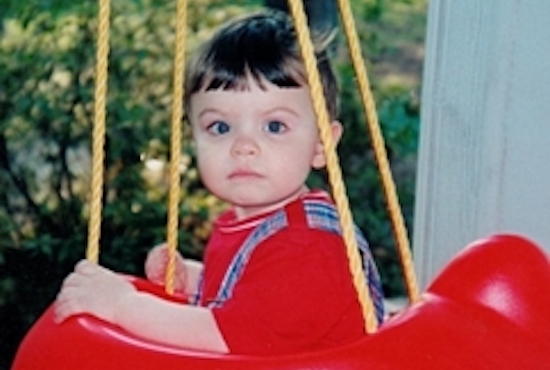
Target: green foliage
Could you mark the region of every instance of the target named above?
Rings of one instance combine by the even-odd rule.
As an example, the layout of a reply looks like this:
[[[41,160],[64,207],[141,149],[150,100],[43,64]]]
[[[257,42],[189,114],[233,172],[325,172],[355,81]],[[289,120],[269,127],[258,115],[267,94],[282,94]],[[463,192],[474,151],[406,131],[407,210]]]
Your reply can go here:
[[[31,324],[53,299],[63,278],[84,255],[87,233],[91,132],[92,128],[96,23],[96,3],[61,0],[20,2],[7,0],[0,30],[0,210],[0,330],[0,368],[7,367],[20,340]],[[172,88],[171,81],[175,3],[156,0],[127,0],[113,2],[109,75],[106,157],[106,185],[102,229],[101,264],[132,274],[141,274],[144,257],[150,247],[164,240],[167,190],[166,163],[169,154],[168,143]],[[344,174],[356,222],[366,233],[382,271],[386,292],[391,295],[402,294],[403,288],[380,183],[356,91],[355,78],[342,46],[338,52],[337,65],[342,82],[342,118],[346,131],[339,149]],[[379,76],[374,85],[379,114],[407,222],[411,226],[419,106],[410,84],[385,84]],[[185,257],[199,258],[210,229],[210,222],[223,206],[202,187],[195,169],[191,145],[186,137],[183,148],[182,201],[180,208],[180,246]],[[239,13],[259,5],[259,0],[233,1],[231,6],[224,0],[195,0],[190,2],[187,47],[189,51],[210,35],[213,27]],[[397,5],[424,3],[419,0],[384,1],[368,0],[353,3],[362,21],[358,24],[370,61],[380,60],[391,44],[381,31],[383,22]],[[320,185],[326,183],[321,173],[311,177],[311,184]]]

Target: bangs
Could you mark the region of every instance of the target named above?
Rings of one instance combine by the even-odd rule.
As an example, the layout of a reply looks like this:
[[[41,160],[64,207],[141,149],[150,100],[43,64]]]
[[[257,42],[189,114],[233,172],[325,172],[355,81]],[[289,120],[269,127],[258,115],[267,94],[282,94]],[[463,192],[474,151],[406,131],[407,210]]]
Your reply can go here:
[[[300,64],[296,61],[292,63],[287,62],[278,64],[268,61],[234,60],[221,59],[221,63],[210,64],[211,67],[202,73],[197,75],[197,78],[191,89],[191,93],[202,91],[217,90],[219,89],[240,91],[249,89],[252,82],[256,83],[260,88],[264,89],[266,81],[281,88],[288,88],[304,86],[306,83],[305,77]]]
[[[294,41],[294,30],[292,25],[279,15],[269,18],[260,16],[247,19],[246,23],[238,22],[227,27],[207,44],[191,69],[196,72],[190,77],[188,93],[218,89],[233,90],[246,89],[251,80],[262,86],[262,81],[267,81],[279,87],[297,87],[305,84],[306,80],[299,52]]]

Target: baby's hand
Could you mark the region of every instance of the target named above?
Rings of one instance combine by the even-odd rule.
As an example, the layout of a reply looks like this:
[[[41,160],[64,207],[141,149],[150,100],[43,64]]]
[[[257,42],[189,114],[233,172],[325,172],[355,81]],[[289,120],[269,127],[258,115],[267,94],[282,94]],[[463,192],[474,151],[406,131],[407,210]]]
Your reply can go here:
[[[116,322],[116,307],[121,298],[128,294],[136,291],[133,285],[115,273],[107,269],[85,260],[82,260],[76,266],[74,272],[69,275],[65,280],[55,302],[55,316],[56,322],[61,322],[71,316],[79,314],[86,313],[93,315],[109,322]]]
[[[145,264],[145,273],[148,280],[158,285],[165,285],[166,270],[169,258],[168,253],[168,248],[166,244],[162,244],[153,248],[148,254]],[[182,256],[176,252],[175,288],[175,291],[179,293],[185,293],[186,281],[186,273],[185,262]]]

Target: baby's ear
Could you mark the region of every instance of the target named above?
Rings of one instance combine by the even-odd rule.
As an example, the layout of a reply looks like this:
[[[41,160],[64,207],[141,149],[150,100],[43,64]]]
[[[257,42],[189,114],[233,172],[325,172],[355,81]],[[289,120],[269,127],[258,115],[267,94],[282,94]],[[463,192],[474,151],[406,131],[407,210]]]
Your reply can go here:
[[[320,140],[316,148],[311,164],[313,168],[318,169],[325,167],[327,162],[326,157],[324,151],[323,144]],[[336,148],[343,132],[343,127],[340,122],[335,120],[331,122],[332,139]]]

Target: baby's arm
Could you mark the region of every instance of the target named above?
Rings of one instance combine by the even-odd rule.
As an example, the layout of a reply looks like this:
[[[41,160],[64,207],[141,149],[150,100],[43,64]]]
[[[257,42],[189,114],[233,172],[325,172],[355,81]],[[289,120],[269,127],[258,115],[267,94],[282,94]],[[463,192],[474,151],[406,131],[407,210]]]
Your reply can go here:
[[[184,262],[186,270],[186,293],[190,296],[197,294],[197,290],[199,286],[200,281],[203,269],[203,263],[198,261],[188,259],[184,259]]]
[[[211,311],[207,308],[184,305],[166,301],[150,294],[139,292],[128,282],[120,276],[111,271],[87,261],[81,261],[76,267],[74,272],[67,277],[57,298],[55,310],[57,322],[61,322],[71,316],[84,313],[90,314],[117,325],[138,336],[163,343],[192,349],[226,353],[228,349]]]

